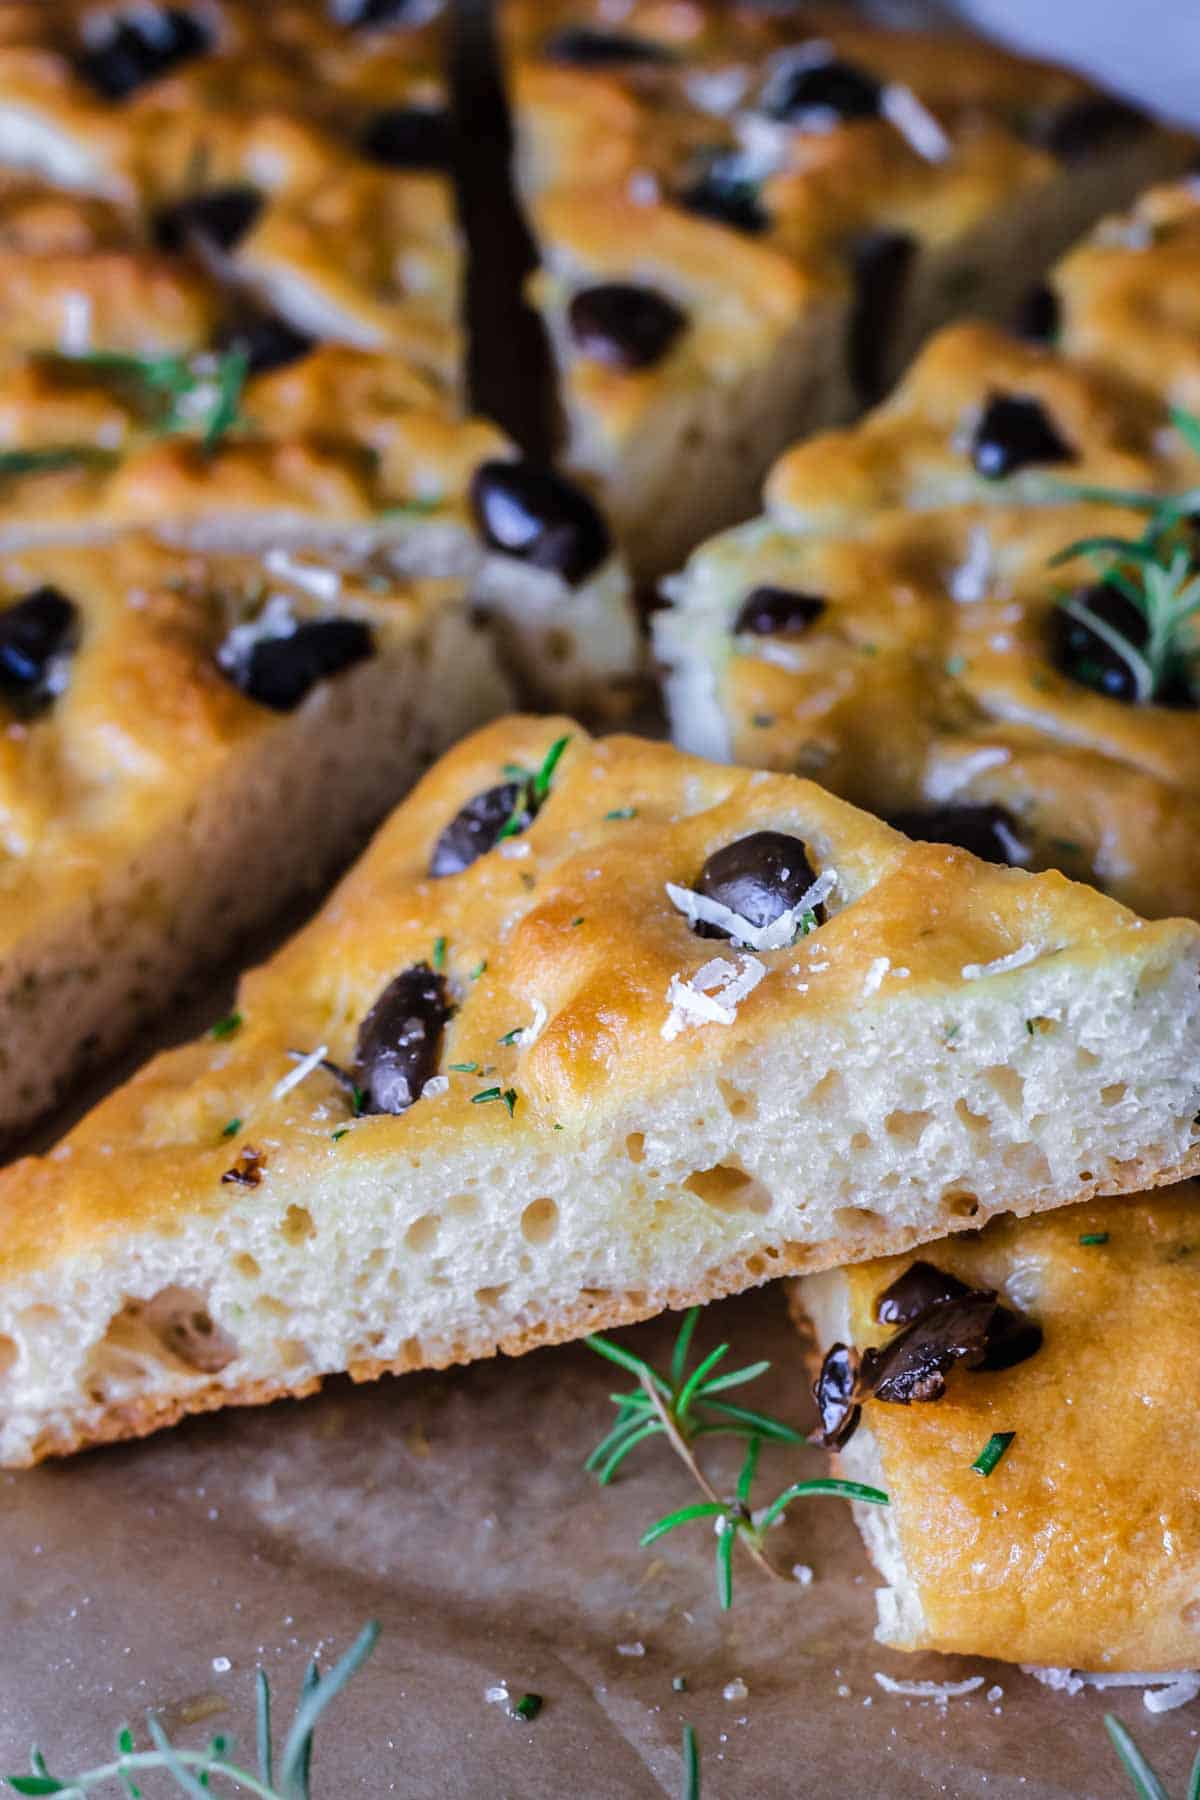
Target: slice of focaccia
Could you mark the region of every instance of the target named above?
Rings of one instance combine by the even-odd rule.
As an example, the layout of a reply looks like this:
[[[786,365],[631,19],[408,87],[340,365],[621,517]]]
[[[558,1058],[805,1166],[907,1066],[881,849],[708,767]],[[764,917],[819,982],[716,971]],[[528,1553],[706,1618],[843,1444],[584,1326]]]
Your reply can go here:
[[[298,893],[329,877],[434,756],[459,734],[503,710],[510,697],[489,636],[475,621],[461,582],[400,582],[382,565],[269,554],[265,558],[203,557],[131,538],[117,545],[0,555],[0,1131],[11,1136],[50,1104],[83,1063],[123,1046],[138,1023],[168,1006],[184,980]]]
[[[465,740],[426,777],[308,929],[243,983],[235,1013],[208,1038],[154,1060],[43,1159],[15,1163],[0,1179],[0,1458],[11,1463],[153,1428],[191,1410],[308,1391],[333,1370],[363,1377],[532,1347],[793,1272],[898,1249],[1007,1209],[1026,1212],[1174,1178],[1200,1163],[1200,927],[1151,924],[1063,877],[989,868],[960,851],[914,844],[805,781],[704,764],[663,745],[619,737],[595,742],[566,720],[512,719]]]
[[[810,1316],[820,1352],[829,1352],[821,1385],[824,1413],[845,1473],[887,1490],[889,1506],[856,1508],[869,1553],[887,1585],[878,1592],[880,1640],[894,1648],[988,1656],[1058,1669],[1100,1672],[1194,1670],[1200,1662],[1200,1419],[1193,1402],[1194,1371],[1200,1351],[1200,1188],[1189,1182],[1162,1193],[1095,1202],[928,1245],[919,1253],[805,1278],[792,1289],[796,1316]],[[856,1363],[861,1412],[843,1405]]]

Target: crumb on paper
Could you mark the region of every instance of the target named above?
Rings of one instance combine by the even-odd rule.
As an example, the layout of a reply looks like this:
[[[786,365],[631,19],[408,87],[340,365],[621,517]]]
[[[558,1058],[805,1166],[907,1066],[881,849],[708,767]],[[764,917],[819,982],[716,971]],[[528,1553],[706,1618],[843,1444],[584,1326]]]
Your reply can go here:
[[[792,1566],[791,1572],[793,1580],[800,1585],[806,1587],[812,1585],[814,1578],[814,1572],[811,1566],[801,1563],[797,1563]]]
[[[215,1673],[221,1674],[230,1672],[232,1665],[231,1660],[228,1656],[222,1655],[217,1655],[212,1660],[212,1667]]]
[[[646,1653],[645,1646],[642,1641],[638,1640],[630,1643],[618,1643],[615,1648],[618,1655],[629,1657],[644,1657]]]
[[[737,1677],[725,1685],[722,1691],[724,1700],[732,1702],[744,1700],[749,1697],[749,1690],[742,1677]]]

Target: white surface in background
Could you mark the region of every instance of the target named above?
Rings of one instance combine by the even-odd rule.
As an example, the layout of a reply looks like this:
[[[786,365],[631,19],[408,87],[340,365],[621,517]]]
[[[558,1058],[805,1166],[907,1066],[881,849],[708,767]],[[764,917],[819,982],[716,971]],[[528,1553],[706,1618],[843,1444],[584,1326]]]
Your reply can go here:
[[[981,28],[1023,50],[1071,63],[1136,100],[1194,125],[1200,125],[1200,0],[961,0],[957,10]]]

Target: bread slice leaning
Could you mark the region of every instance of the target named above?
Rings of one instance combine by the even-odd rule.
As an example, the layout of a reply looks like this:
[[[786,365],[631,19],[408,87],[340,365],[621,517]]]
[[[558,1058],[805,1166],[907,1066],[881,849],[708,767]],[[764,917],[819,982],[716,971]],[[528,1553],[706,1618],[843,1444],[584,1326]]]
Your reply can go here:
[[[1016,1367],[952,1372],[942,1400],[904,1405],[867,1400],[858,1426],[838,1456],[843,1473],[887,1491],[890,1505],[855,1507],[867,1548],[886,1585],[878,1591],[878,1640],[895,1649],[945,1651],[1021,1662],[1062,1681],[1068,1671],[1193,1671],[1200,1662],[1200,1425],[1191,1391],[1200,1342],[1200,1185],[1189,1182],[1164,1192],[1091,1203],[1022,1222],[998,1219],[985,1230],[926,1246],[919,1259],[975,1288],[990,1289],[1042,1328],[1042,1346]],[[824,1351],[836,1342],[860,1348],[889,1340],[895,1328],[876,1321],[877,1300],[915,1260],[912,1255],[811,1276],[792,1285],[793,1313]],[[985,1477],[973,1465],[995,1433],[1014,1434],[1002,1458]]]
[[[11,1464],[153,1429],[190,1411],[310,1391],[333,1370],[360,1378],[530,1348],[798,1271],[894,1251],[1006,1210],[1027,1212],[1175,1178],[1200,1164],[1200,927],[1176,921],[1152,925],[1064,877],[986,867],[959,850],[916,844],[803,780],[705,764],[658,743],[589,737],[569,720],[514,718],[465,739],[423,780],[310,926],[242,984],[235,1015],[211,1036],[158,1058],[84,1120],[48,1157],[16,1163],[0,1177],[0,1458]]]
[[[454,737],[504,710],[511,698],[490,638],[475,622],[461,582],[403,582],[376,564],[297,556],[200,556],[131,538],[113,545],[0,556],[0,817],[0,1135],[28,1129],[85,1066],[124,1047],[139,1024],[165,1011],[185,982],[294,899],[341,869],[389,807]]]

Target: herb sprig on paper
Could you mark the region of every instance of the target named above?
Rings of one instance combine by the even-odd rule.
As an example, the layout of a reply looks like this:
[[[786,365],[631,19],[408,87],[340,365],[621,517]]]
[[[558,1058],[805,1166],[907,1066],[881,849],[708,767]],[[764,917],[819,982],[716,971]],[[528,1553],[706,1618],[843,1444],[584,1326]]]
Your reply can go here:
[[[728,1342],[718,1346],[689,1371],[688,1364],[700,1306],[685,1313],[673,1350],[668,1375],[655,1370],[648,1362],[599,1333],[585,1340],[591,1349],[635,1376],[639,1386],[631,1392],[609,1396],[619,1410],[614,1424],[584,1465],[606,1485],[634,1448],[660,1434],[684,1464],[705,1499],[662,1516],[643,1533],[639,1542],[645,1548],[682,1525],[704,1520],[716,1536],[715,1561],[717,1594],[722,1610],[732,1606],[734,1547],[738,1542],[765,1573],[780,1579],[788,1578],[770,1562],[765,1545],[766,1534],[795,1499],[819,1495],[833,1495],[879,1505],[888,1505],[888,1495],[876,1488],[836,1478],[819,1478],[791,1483],[760,1511],[751,1510],[751,1495],[763,1441],[801,1446],[806,1436],[784,1422],[725,1398],[729,1391],[760,1378],[771,1366],[764,1360],[731,1371],[717,1372],[730,1350]],[[720,1435],[749,1439],[733,1496],[723,1497],[704,1474],[692,1446],[698,1438]]]
[[[259,1800],[310,1800],[314,1732],[321,1716],[375,1649],[379,1634],[379,1625],[372,1621],[365,1626],[352,1646],[324,1676],[314,1660],[307,1668],[293,1719],[276,1760],[272,1729],[272,1698],[267,1676],[260,1667],[257,1674],[256,1770],[235,1763],[233,1739],[218,1733],[202,1751],[174,1745],[156,1713],[147,1714],[147,1730],[153,1748],[139,1750],[129,1725],[118,1728],[113,1759],[71,1777],[55,1777],[38,1747],[31,1752],[31,1773],[2,1777],[10,1789],[24,1796],[60,1795],[63,1800],[75,1800],[118,1781],[127,1797],[144,1795],[137,1778],[154,1770],[170,1776],[178,1792],[209,1800],[225,1790],[215,1783],[230,1783],[232,1791],[255,1796]]]
[[[1105,1727],[1122,1764],[1130,1778],[1138,1800],[1169,1800],[1168,1790],[1155,1772],[1123,1723],[1110,1713],[1104,1715]],[[1185,1800],[1200,1800],[1200,1753],[1196,1754],[1188,1783]]]

